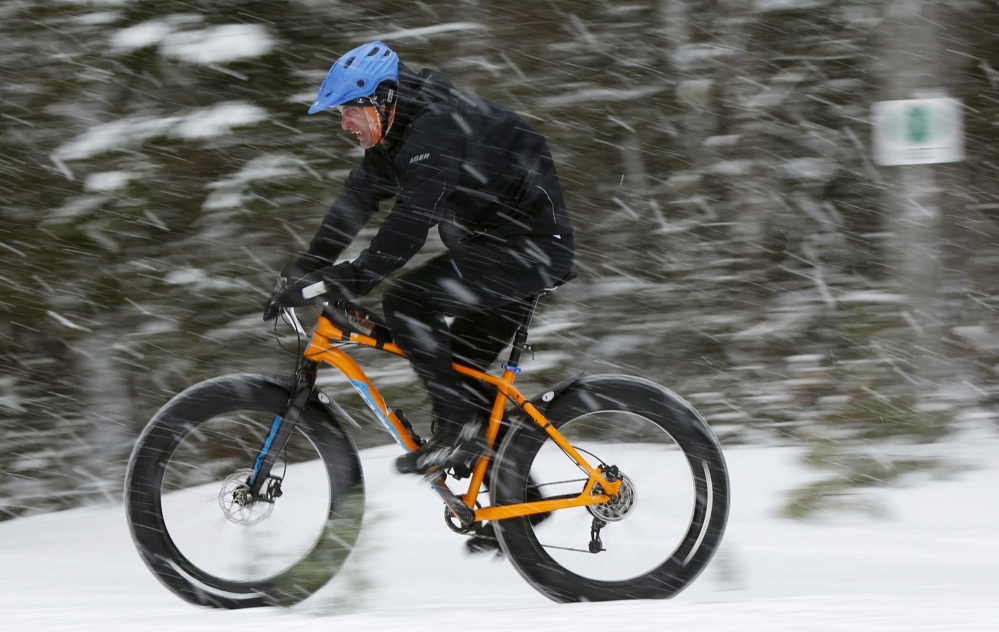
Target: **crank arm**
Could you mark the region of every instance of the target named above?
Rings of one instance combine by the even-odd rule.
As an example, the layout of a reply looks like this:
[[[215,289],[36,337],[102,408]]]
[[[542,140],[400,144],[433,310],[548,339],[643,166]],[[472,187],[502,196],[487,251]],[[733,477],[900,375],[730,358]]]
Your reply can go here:
[[[472,525],[475,521],[475,512],[469,507],[446,486],[443,474],[430,482],[435,491],[439,494],[446,505],[460,522],[463,528]]]

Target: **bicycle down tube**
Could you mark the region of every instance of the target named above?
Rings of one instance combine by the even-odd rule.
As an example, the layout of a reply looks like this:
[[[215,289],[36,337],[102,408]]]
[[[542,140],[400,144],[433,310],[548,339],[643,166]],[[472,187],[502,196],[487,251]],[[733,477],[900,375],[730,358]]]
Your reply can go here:
[[[529,416],[589,478],[579,496],[475,509],[474,522],[519,517],[561,509],[604,503],[619,491],[621,481],[608,481],[600,470],[590,465],[529,400],[512,385],[517,372],[505,364],[503,376],[499,378],[454,362],[453,368],[462,373],[496,386],[499,391],[493,405],[486,437],[490,451],[496,439],[507,400],[511,400]],[[403,448],[411,452],[418,447],[405,425],[388,406],[374,385],[356,362],[346,352],[333,345],[343,342],[378,348],[401,356],[406,355],[395,343],[384,343],[363,334],[344,332],[322,315],[304,355],[311,361],[325,361],[341,371],[380,421]],[[461,499],[467,508],[474,508],[491,455],[486,454],[477,463],[473,471],[468,490]],[[605,493],[595,495],[592,490],[598,484]]]

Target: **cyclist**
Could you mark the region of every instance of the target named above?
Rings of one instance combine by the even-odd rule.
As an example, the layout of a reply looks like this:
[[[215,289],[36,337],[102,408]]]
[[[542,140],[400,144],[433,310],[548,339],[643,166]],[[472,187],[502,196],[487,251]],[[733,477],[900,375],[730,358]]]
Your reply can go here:
[[[487,99],[458,91],[445,76],[428,68],[414,73],[384,43],[376,41],[357,47],[336,60],[322,84],[309,114],[336,106],[342,115],[342,128],[354,134],[365,152],[359,166],[352,170],[306,252],[283,270],[265,310],[265,321],[275,316],[278,307],[292,307],[364,296],[418,252],[435,224],[448,251],[401,275],[384,295],[382,306],[395,342],[405,353],[430,394],[435,430],[431,439],[415,451],[396,459],[399,472],[423,474],[472,463],[485,452],[485,424],[494,395],[452,369],[453,360],[484,371],[512,339],[530,297],[569,273],[574,258],[573,233],[553,161],[544,137],[515,113]],[[397,200],[370,243],[353,262],[334,262],[379,208],[379,202],[395,196]],[[327,293],[307,299],[302,290],[322,280]],[[443,317],[453,317],[450,327]]]

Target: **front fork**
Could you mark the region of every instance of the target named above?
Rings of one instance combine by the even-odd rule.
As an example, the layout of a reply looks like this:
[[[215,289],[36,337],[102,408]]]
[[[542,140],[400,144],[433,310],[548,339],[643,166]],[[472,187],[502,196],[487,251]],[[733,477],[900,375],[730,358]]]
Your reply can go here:
[[[313,390],[315,385],[318,362],[310,360],[303,359],[294,376],[294,381],[286,409],[282,415],[275,416],[268,434],[256,457],[253,467],[253,472],[248,481],[250,498],[255,501],[272,502],[274,498],[280,495],[280,479],[271,476],[271,470],[277,459],[284,449]],[[266,484],[266,491],[261,493]]]

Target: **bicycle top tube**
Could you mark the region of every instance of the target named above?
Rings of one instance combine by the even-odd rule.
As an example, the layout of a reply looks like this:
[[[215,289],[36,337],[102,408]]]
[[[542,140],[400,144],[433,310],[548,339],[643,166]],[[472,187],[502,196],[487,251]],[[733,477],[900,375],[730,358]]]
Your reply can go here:
[[[418,446],[405,423],[387,404],[376,387],[353,358],[334,345],[347,342],[380,349],[402,356],[406,355],[396,344],[355,332],[347,332],[337,327],[324,315],[319,318],[311,340],[304,353],[305,358],[314,361],[324,361],[334,366],[344,375],[358,394],[371,410],[378,421],[389,433],[398,444],[408,451],[414,451]],[[488,375],[460,365],[454,364],[455,369],[495,385],[502,390],[511,386],[510,381]]]
[[[405,352],[394,343],[355,332],[347,332],[334,325],[324,314],[319,319],[311,341],[304,353],[305,357],[311,360],[324,360],[321,355],[335,349],[334,345],[347,342],[363,346],[371,347],[405,357]],[[498,378],[487,373],[453,362],[452,367],[459,372],[496,386],[503,392],[521,404],[527,400],[512,388],[512,383],[518,372],[505,367],[502,377]],[[337,362],[330,362],[342,370]],[[506,392],[509,388],[514,392]]]
[[[408,451],[414,451],[418,446],[405,424],[388,406],[375,386],[356,362],[336,345],[347,342],[376,348],[405,357],[405,353],[393,342],[388,342],[385,335],[375,326],[380,324],[358,310],[350,317],[365,319],[356,325],[349,321],[351,327],[366,327],[372,335],[342,329],[334,324],[329,316],[331,311],[328,307],[320,317],[304,356],[310,360],[327,362],[341,371],[373,412],[378,420],[401,446]],[[608,481],[599,469],[589,464],[543,415],[513,384],[518,372],[506,366],[500,378],[457,363],[452,363],[453,368],[458,372],[496,386],[499,392],[497,402],[511,401],[539,426],[577,466],[588,474],[588,484],[577,498],[555,500],[475,510],[476,520],[502,519],[565,508],[606,502],[611,494],[616,494],[621,481]],[[464,499],[469,508],[474,507],[489,458],[487,454],[479,460]],[[494,411],[489,425],[498,427],[502,408]],[[601,495],[592,492],[597,482],[606,493]],[[345,318],[337,318],[338,324],[343,323]],[[357,306],[346,305],[352,310]]]

